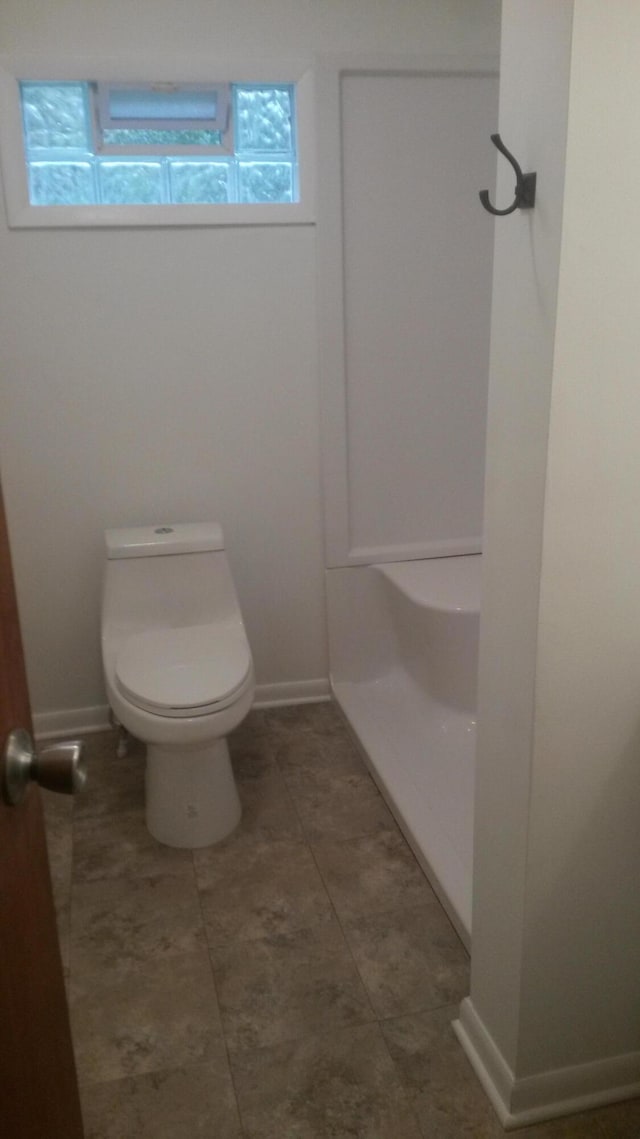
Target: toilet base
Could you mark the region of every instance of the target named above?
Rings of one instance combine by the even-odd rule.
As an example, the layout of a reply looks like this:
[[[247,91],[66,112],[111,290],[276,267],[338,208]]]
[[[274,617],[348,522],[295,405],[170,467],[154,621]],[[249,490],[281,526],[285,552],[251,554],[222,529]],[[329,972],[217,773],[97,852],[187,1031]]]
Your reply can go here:
[[[226,738],[221,738],[203,748],[182,751],[153,744],[147,744],[146,789],[146,820],[149,833],[160,842],[171,847],[193,849],[212,845],[227,837],[237,825],[241,816],[241,806],[232,771]]]

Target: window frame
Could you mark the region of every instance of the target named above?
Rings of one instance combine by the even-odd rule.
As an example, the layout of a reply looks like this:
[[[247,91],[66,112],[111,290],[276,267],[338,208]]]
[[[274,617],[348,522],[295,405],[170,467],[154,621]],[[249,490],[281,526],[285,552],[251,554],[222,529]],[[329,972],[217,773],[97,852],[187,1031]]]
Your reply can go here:
[[[77,62],[63,61],[52,56],[38,59],[0,56],[0,163],[9,228],[85,228],[266,225],[313,224],[315,220],[313,74],[308,61],[290,61],[249,64],[245,61],[225,61],[222,66],[210,60],[205,67],[186,60],[184,67],[155,57],[129,64],[114,60]],[[30,204],[19,86],[20,82],[155,82],[159,75],[166,82],[212,85],[219,83],[273,86],[288,84],[294,86],[297,139],[298,185],[299,201],[290,203],[264,203],[69,205],[43,206]]]
[[[98,81],[88,83],[88,109],[94,154],[98,156],[121,155],[144,157],[150,155],[172,156],[195,155],[234,155],[234,128],[233,124],[231,84],[215,82],[205,84],[183,83],[175,85],[183,90],[215,90],[217,95],[216,117],[212,120],[143,119],[139,118],[113,119],[109,107],[110,93],[114,90],[124,90],[143,85],[151,89],[157,84],[111,82]],[[105,141],[104,130],[143,129],[161,129],[206,130],[221,133],[220,143],[199,146],[180,144],[140,144],[136,146]]]

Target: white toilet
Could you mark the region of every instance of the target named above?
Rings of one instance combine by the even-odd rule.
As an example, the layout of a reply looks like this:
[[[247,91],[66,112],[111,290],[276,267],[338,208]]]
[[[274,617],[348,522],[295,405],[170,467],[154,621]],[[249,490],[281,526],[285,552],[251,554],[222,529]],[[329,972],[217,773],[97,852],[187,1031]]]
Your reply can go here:
[[[157,840],[173,847],[196,848],[218,842],[235,829],[242,811],[230,764],[226,735],[240,723],[251,707],[255,686],[252,658],[227,558],[221,527],[213,522],[105,531],[107,555],[102,607],[102,652],[108,699],[115,717],[134,736],[147,744],[146,815],[148,829]]]

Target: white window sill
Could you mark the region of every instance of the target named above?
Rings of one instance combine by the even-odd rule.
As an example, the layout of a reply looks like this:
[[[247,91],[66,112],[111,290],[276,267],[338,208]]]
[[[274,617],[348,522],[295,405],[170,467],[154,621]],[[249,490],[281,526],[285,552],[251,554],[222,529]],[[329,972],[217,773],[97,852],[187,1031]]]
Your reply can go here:
[[[239,226],[304,225],[313,224],[315,219],[310,209],[302,203],[166,205],[35,206],[27,205],[11,208],[9,222],[10,228],[63,228],[213,226]]]

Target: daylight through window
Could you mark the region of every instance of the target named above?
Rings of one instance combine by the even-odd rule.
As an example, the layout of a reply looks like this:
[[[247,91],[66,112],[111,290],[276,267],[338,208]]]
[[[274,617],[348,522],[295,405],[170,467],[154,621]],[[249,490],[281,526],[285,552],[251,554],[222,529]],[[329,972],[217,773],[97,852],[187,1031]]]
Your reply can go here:
[[[24,143],[31,206],[290,203],[299,201],[293,85],[232,84],[228,85],[131,84],[126,87],[85,82],[46,82],[24,81],[20,83]]]

